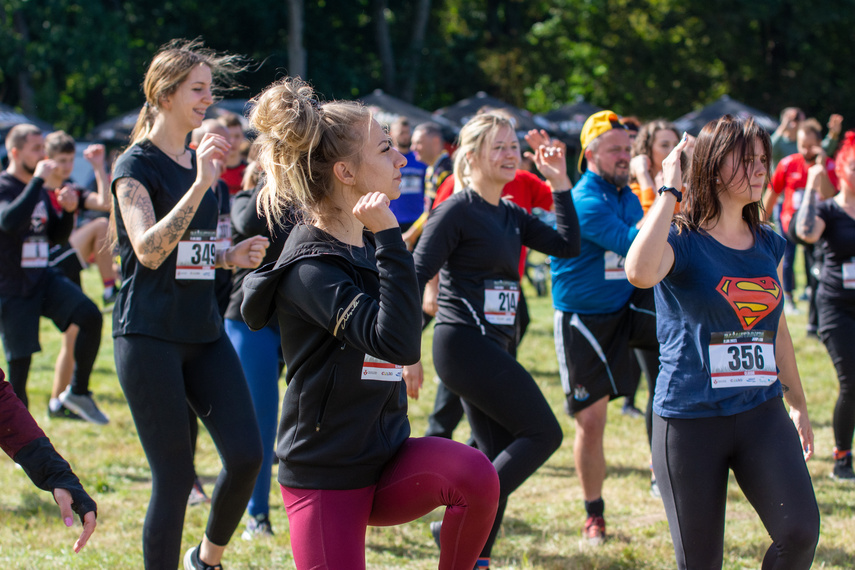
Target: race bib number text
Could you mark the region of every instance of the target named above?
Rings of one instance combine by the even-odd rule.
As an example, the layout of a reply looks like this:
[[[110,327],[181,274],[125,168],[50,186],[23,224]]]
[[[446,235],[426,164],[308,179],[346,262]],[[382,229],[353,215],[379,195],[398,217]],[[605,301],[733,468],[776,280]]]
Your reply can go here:
[[[624,257],[621,256],[614,252],[606,251],[604,257],[605,274],[604,276],[605,280],[625,280],[627,279],[624,267],[625,261]]]
[[[215,232],[208,230],[189,230],[179,243],[177,249],[176,279],[193,280],[213,280],[215,274],[216,252]]]
[[[514,325],[520,291],[518,282],[501,280],[488,280],[485,282],[484,301],[484,312],[486,320],[491,324],[502,325]]]
[[[772,331],[736,331],[723,333],[712,333],[709,348],[709,352],[712,388],[722,388],[770,386],[778,378],[774,350],[774,335]]]

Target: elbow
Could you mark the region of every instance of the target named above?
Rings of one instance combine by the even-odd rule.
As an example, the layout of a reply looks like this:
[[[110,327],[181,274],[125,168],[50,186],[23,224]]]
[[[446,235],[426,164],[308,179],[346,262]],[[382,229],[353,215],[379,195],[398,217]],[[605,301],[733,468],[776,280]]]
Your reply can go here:
[[[141,255],[137,254],[137,258],[141,265],[142,265],[147,269],[154,271],[158,269],[163,263],[163,259],[157,257],[152,255]]]
[[[638,263],[634,263],[627,259],[624,267],[627,279],[634,287],[641,289],[648,289],[657,284],[656,276],[651,274],[642,267]]]

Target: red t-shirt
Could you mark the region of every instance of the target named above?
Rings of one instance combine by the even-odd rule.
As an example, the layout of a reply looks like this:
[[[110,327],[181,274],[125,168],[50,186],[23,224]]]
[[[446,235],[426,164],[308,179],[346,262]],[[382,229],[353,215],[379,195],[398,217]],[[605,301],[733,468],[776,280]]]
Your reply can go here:
[[[248,163],[242,162],[236,166],[231,168],[226,168],[221,178],[228,186],[229,190],[229,194],[233,196],[242,190],[242,181],[245,169],[246,169]]]
[[[551,210],[553,206],[553,199],[550,187],[538,177],[529,171],[518,169],[514,179],[505,185],[502,192],[502,196],[507,198],[530,213],[536,207],[546,210]],[[452,195],[454,187],[454,174],[449,174],[437,190],[436,198],[433,204],[433,208]],[[522,247],[519,269],[520,276],[524,275],[527,251],[526,247]]]
[[[771,188],[777,194],[785,193],[780,216],[784,232],[788,230],[790,222],[801,203],[807,181],[807,174],[810,166],[801,154],[796,153],[785,157],[779,162],[771,179]],[[830,181],[835,189],[839,188],[838,180],[834,171],[835,165],[832,159],[827,158],[825,165]]]

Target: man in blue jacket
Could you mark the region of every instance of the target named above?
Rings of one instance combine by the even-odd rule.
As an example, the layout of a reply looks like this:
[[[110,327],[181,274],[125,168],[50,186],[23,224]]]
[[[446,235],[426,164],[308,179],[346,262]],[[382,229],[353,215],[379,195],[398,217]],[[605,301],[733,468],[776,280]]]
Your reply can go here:
[[[627,393],[627,380],[633,376],[632,348],[644,349],[646,366],[654,375],[658,370],[658,346],[656,339],[654,302],[651,290],[638,290],[628,282],[623,269],[624,259],[642,221],[643,213],[639,201],[628,186],[631,143],[627,131],[612,111],[601,111],[588,118],[581,133],[582,152],[578,168],[583,175],[572,191],[581,230],[581,253],[577,258],[551,259],[553,300],[555,311],[555,341],[562,383],[567,399],[567,410],[573,416],[576,426],[574,450],[576,468],[583,490],[587,516],[582,535],[589,544],[600,544],[605,538],[604,504],[602,490],[606,472],[603,439],[609,400]]]

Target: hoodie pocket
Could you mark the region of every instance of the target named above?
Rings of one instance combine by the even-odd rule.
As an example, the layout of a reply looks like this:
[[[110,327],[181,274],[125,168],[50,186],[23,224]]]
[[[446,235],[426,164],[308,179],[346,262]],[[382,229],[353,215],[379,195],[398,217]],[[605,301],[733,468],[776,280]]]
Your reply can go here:
[[[315,428],[316,433],[320,431],[323,421],[325,412],[335,384],[336,371],[336,367],[334,366],[330,373],[330,375],[321,400]]]

